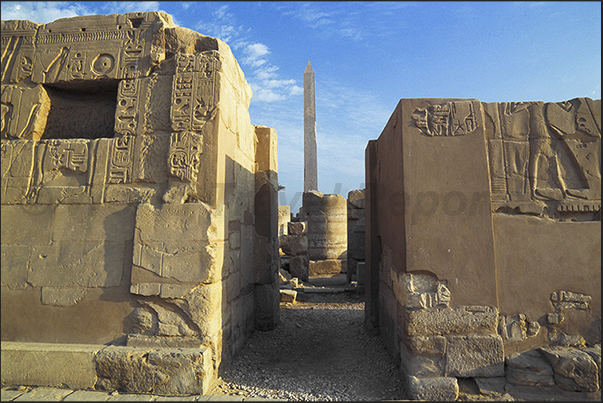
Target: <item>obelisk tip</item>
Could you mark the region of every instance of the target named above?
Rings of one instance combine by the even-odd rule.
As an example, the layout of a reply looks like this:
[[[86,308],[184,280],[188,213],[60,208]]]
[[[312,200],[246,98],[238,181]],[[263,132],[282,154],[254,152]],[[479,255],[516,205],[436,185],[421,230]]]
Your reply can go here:
[[[308,61],[308,63],[304,72],[305,73],[312,73],[313,71],[310,61]]]

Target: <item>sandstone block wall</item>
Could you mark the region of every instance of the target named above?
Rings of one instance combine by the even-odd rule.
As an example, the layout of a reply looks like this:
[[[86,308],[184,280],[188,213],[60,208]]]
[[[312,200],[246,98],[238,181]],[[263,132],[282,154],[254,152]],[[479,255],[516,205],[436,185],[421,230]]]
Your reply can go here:
[[[503,380],[510,388],[537,380],[539,363],[546,362],[547,380],[561,389],[587,393],[600,393],[600,366],[591,363],[600,362],[601,282],[600,212],[601,200],[601,101],[580,97],[562,103],[516,102],[487,103],[463,99],[401,99],[378,139],[370,141],[366,149],[366,325],[379,330],[393,356],[397,359],[414,399],[456,399],[458,392],[457,378],[475,378],[485,385],[488,379]],[[586,378],[598,380],[578,386],[578,372],[563,371],[571,366],[588,368]],[[537,357],[528,364],[513,355],[527,353]],[[534,372],[517,381],[513,368]],[[549,349],[562,349],[554,354],[565,359],[554,359]]]
[[[20,342],[110,344],[133,346],[206,347],[214,369],[238,351],[254,326],[271,327],[278,322],[277,139],[275,130],[250,124],[248,109],[252,92],[228,46],[221,41],[175,25],[166,13],[151,12],[61,19],[48,24],[36,24],[29,21],[2,21],[2,181],[0,190],[2,214],[2,341]]]

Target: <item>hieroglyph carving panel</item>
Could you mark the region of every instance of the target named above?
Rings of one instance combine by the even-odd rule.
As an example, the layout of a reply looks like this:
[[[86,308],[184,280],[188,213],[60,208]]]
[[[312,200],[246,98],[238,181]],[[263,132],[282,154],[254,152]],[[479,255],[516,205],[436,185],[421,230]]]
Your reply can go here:
[[[221,62],[214,51],[194,55],[180,54],[176,56],[177,63],[176,72],[173,78],[171,115],[172,131],[200,131],[206,122],[213,118],[218,100],[217,85],[217,73],[221,68]]]
[[[459,136],[468,134],[474,131],[480,123],[476,114],[476,108],[473,102],[469,101],[463,102],[452,102],[439,105],[432,105],[427,108],[417,108],[412,116],[415,121],[416,126],[421,129],[424,134],[431,136]]]
[[[202,135],[192,132],[184,132],[180,133],[172,133],[170,140],[170,147],[168,163],[170,174],[179,178],[184,181],[196,182],[199,173],[200,157],[203,150]]]

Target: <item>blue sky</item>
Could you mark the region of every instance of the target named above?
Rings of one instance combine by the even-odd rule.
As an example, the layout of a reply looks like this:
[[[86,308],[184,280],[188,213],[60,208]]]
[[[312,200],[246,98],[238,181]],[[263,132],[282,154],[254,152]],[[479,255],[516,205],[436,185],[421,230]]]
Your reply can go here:
[[[253,90],[250,112],[251,122],[276,128],[279,140],[279,183],[287,188],[279,193],[279,204],[291,204],[292,213],[300,207],[303,188],[303,72],[309,59],[315,72],[318,157],[318,188],[325,193],[339,193],[347,197],[347,191],[364,187],[364,152],[367,142],[378,137],[400,98],[434,97],[475,98],[485,102],[520,101],[563,101],[578,97],[601,98],[601,2],[238,2],[19,2],[1,1],[2,19],[24,19],[46,23],[62,17],[158,10],[169,13],[177,24],[222,40],[230,46]]]

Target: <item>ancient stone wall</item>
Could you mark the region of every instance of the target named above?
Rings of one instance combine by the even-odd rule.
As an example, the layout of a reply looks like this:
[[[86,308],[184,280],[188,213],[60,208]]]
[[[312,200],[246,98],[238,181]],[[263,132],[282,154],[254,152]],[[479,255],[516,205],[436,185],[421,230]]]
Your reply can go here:
[[[149,12],[61,19],[48,24],[37,24],[27,21],[2,21],[2,187],[2,342],[112,344],[126,348],[206,348],[204,368],[179,393],[204,391],[215,377],[220,363],[237,353],[254,327],[271,328],[278,322],[277,141],[274,129],[251,125],[248,110],[252,92],[228,46],[221,41],[178,26],[165,13]],[[99,373],[99,385],[109,389],[123,387],[114,372]],[[113,360],[128,356],[128,352],[104,355],[102,359]],[[158,387],[151,382],[144,391]]]
[[[457,399],[459,378],[472,378],[483,386],[498,384],[500,388],[546,386],[585,394],[600,393],[601,242],[601,101],[578,97],[562,103],[518,102],[485,103],[462,99],[402,99],[378,139],[370,141],[366,149],[366,323],[369,328],[378,329],[406,379],[413,399]]]

